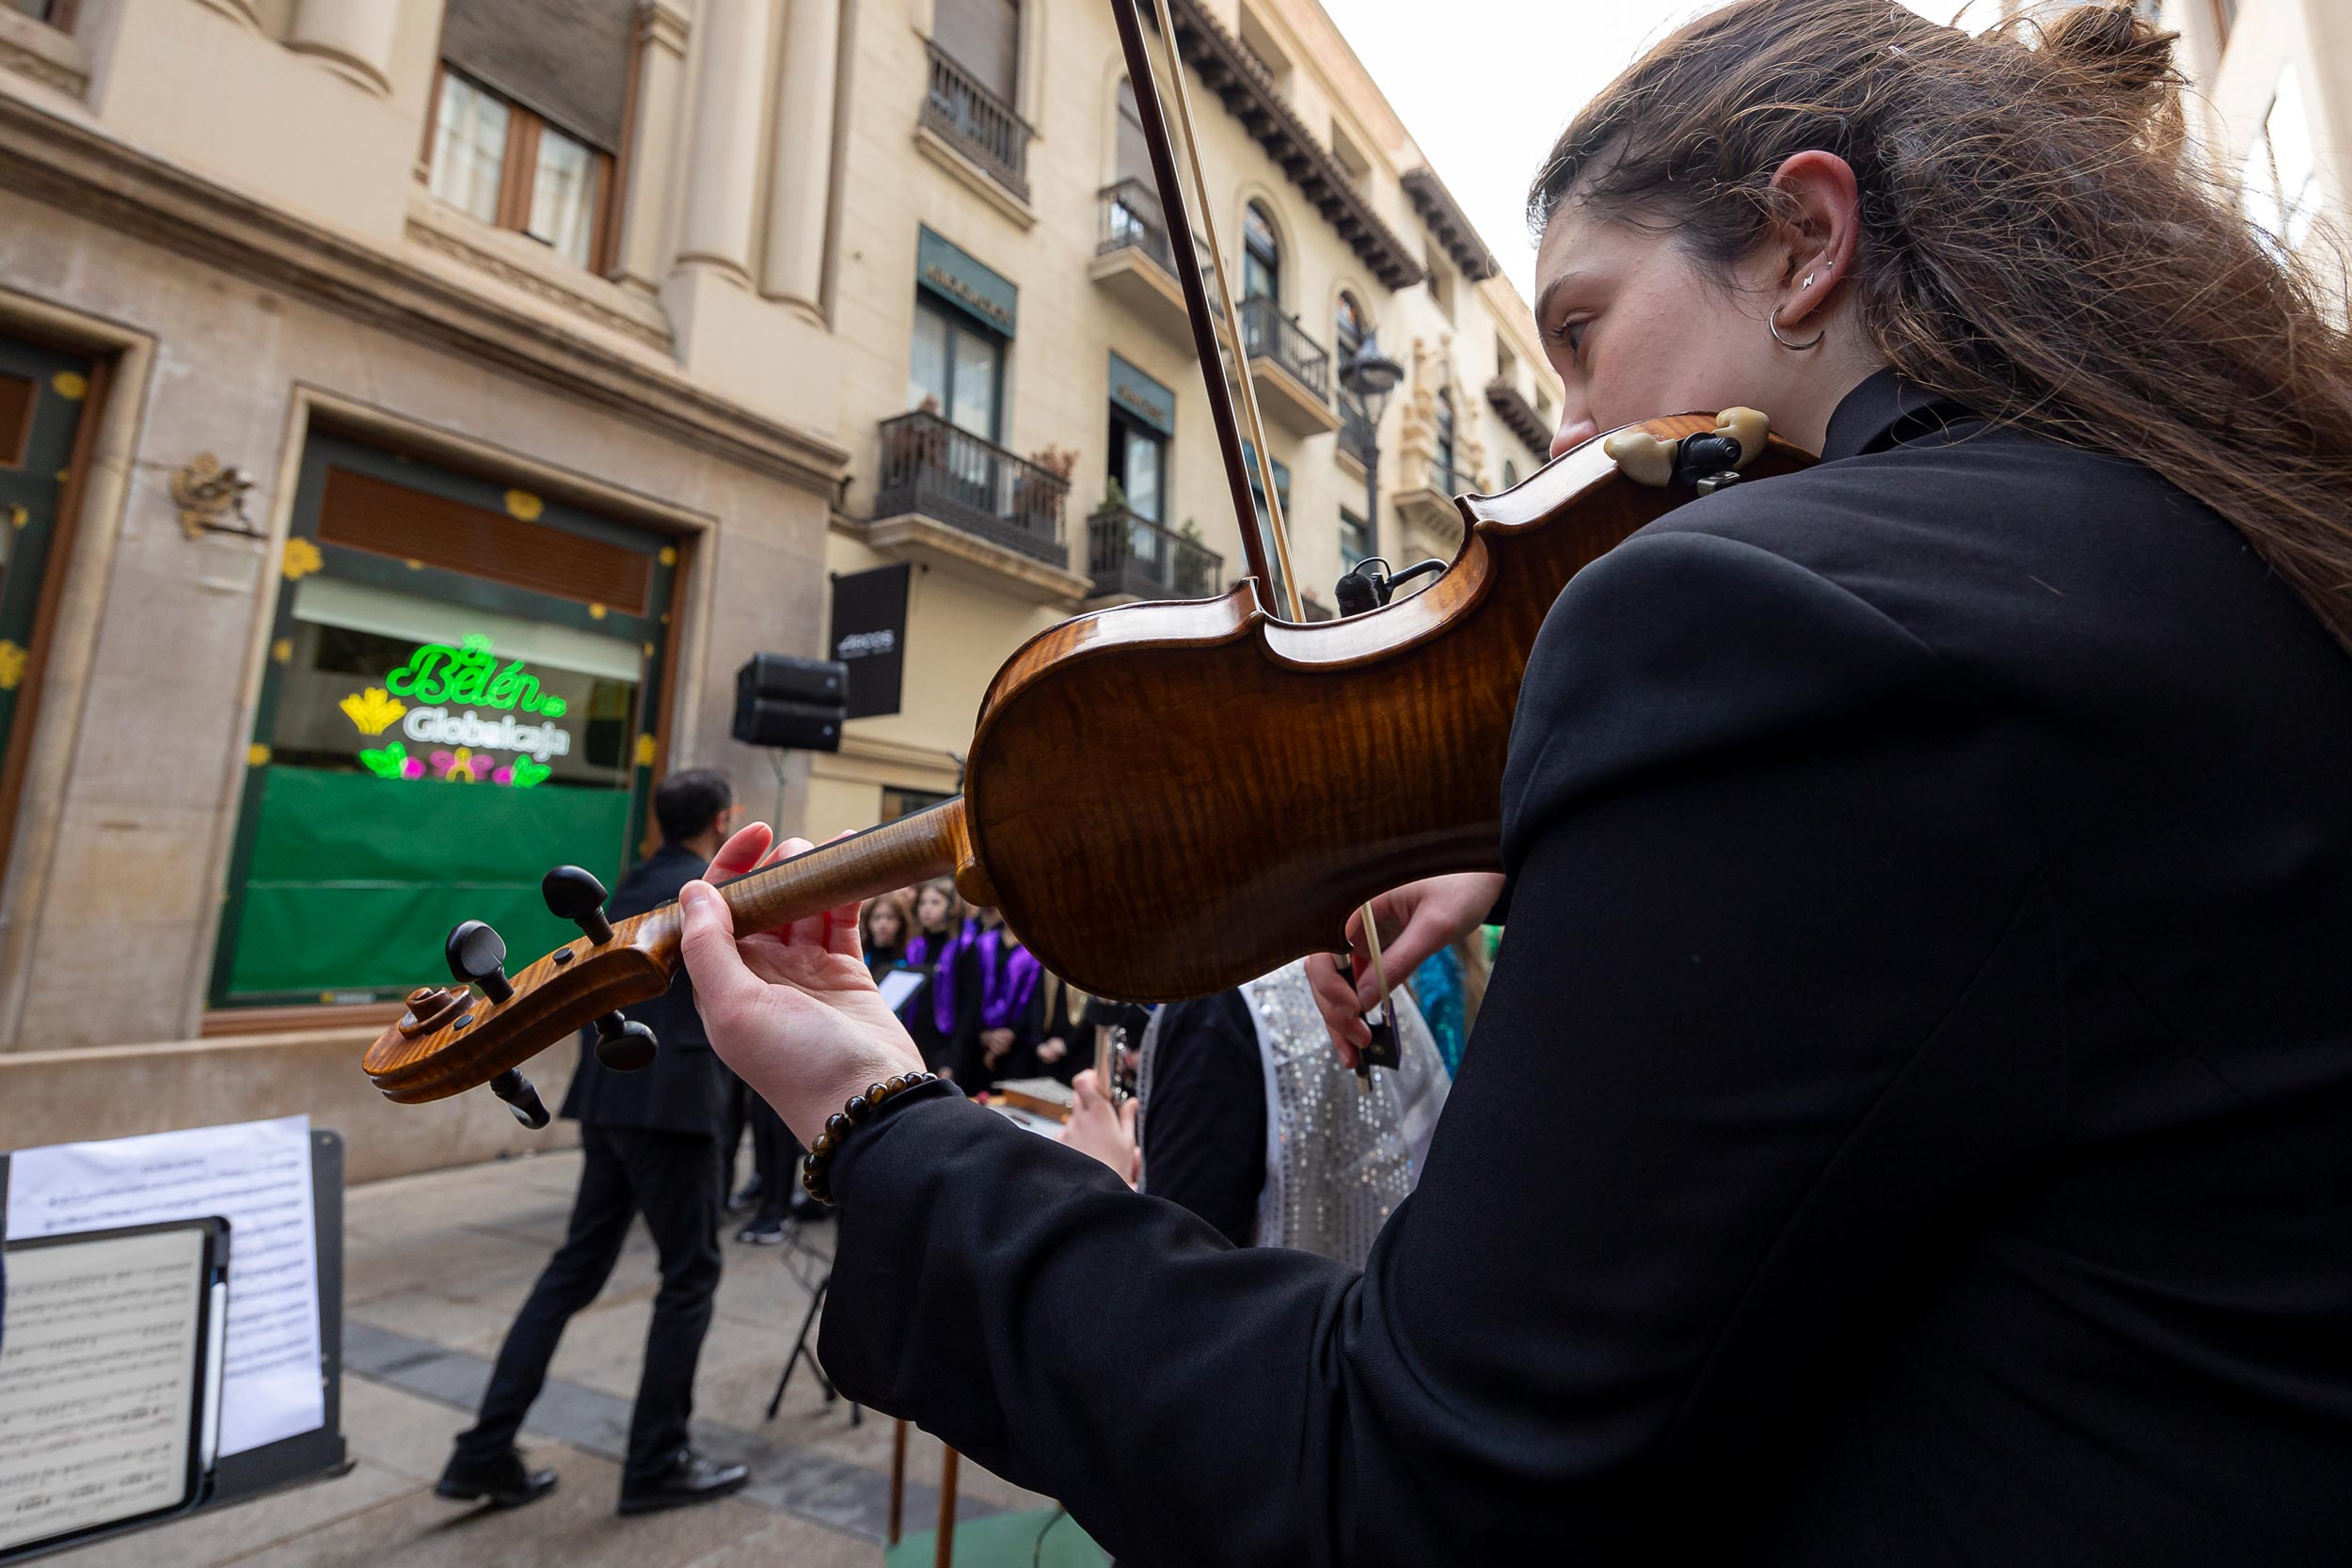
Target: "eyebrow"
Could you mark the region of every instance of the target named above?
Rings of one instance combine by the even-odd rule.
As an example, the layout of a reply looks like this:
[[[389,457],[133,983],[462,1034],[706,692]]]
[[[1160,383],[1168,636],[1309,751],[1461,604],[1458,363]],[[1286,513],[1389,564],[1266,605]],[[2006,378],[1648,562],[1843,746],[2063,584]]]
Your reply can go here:
[[[1571,271],[1555,276],[1542,290],[1536,300],[1534,311],[1540,330],[1544,321],[1549,313],[1549,309],[1554,298],[1572,283],[1579,281],[1577,275]]]

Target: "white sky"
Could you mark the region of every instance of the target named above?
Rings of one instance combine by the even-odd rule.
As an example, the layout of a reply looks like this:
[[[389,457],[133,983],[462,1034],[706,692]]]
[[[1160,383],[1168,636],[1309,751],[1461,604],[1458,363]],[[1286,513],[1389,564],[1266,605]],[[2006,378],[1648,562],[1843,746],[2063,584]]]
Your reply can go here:
[[[1532,300],[1534,248],[1522,216],[1526,187],[1552,141],[1576,111],[1652,42],[1708,5],[1707,0],[1322,0],[1325,7],[1523,297]]]
[[[1522,216],[1527,185],[1554,138],[1576,111],[1653,42],[1715,2],[1709,0],[1322,0],[1325,7],[1523,297],[1532,302],[1534,249]],[[1915,1],[1914,7],[1948,21],[1961,0]]]

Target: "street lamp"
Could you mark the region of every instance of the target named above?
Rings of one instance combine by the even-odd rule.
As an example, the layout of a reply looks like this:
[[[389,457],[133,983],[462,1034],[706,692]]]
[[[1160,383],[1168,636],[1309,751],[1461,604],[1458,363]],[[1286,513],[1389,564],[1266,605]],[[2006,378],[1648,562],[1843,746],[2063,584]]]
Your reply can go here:
[[[1367,472],[1367,501],[1366,523],[1371,534],[1371,554],[1379,552],[1378,491],[1378,426],[1388,400],[1404,376],[1402,366],[1380,352],[1375,333],[1367,333],[1339,372],[1342,388],[1355,401],[1369,431],[1363,454]]]

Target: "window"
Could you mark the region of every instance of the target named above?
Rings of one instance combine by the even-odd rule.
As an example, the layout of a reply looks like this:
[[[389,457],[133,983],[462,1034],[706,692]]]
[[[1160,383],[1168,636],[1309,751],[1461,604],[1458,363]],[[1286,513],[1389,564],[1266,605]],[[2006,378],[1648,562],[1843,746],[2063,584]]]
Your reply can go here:
[[[1345,172],[1351,184],[1361,190],[1370,171],[1369,160],[1347,135],[1338,120],[1334,118],[1330,131],[1330,149],[1334,159]]]
[[[1165,521],[1168,439],[1126,410],[1114,404],[1110,412],[1109,449],[1110,454],[1109,478],[1120,487],[1127,509],[1137,516],[1155,523]]]
[[[1516,386],[1517,371],[1517,359],[1506,344],[1497,343],[1497,380]]]
[[[1350,570],[1375,553],[1370,530],[1364,519],[1343,508],[1340,515],[1339,543],[1343,570]]]
[[[1451,489],[1454,484],[1455,432],[1455,415],[1450,389],[1442,388],[1437,393],[1435,417],[1437,450],[1435,461],[1443,471],[1440,479],[1443,485]]]
[[[2259,136],[2249,153],[2243,172],[2242,206],[2246,215],[2285,251],[2301,247],[2314,222],[2319,199],[2318,171],[2309,121],[2304,111],[2296,69],[2291,61],[2281,73]]]
[[[1261,203],[1253,201],[1246,209],[1244,218],[1244,299],[1263,296],[1279,302],[1281,260],[1279,243],[1271,217]]]
[[[2225,47],[2233,28],[2238,6],[2238,0],[2210,0],[2211,11],[2215,28],[2217,48]]]
[[[1352,293],[1343,292],[1340,296],[1335,322],[1335,335],[1338,363],[1343,367],[1355,358],[1367,333],[1367,322],[1360,306]]]
[[[1285,87],[1291,73],[1291,62],[1268,27],[1253,10],[1245,6],[1239,12],[1236,36],[1245,52],[1263,70],[1269,79],[1278,89]]]
[[[1014,104],[1018,83],[1020,15],[1017,0],[936,0],[933,42],[982,87],[1007,105]]]
[[[1445,262],[1434,247],[1425,251],[1425,265],[1428,291],[1439,309],[1449,319],[1453,319],[1454,293],[1452,274]]]
[[[307,442],[256,725],[209,996],[215,1006],[361,1001],[400,996],[438,960],[437,926],[418,913],[450,908],[489,922],[525,957],[572,934],[545,909],[538,883],[548,865],[575,861],[611,883],[644,839],[646,800],[660,759],[667,621],[679,571],[672,540],[560,502],[322,434]]]
[[[1119,84],[1115,176],[1117,182],[1138,181],[1150,185],[1154,178],[1146,138],[1131,81],[1123,76]]]
[[[1518,483],[1518,478],[1515,464],[1511,459],[1505,458],[1502,467],[1503,486],[1506,490]]]
[[[953,314],[926,296],[917,295],[912,350],[909,402],[917,409],[939,413],[963,431],[993,443],[1000,438],[1004,341],[960,314]]]
[[[601,267],[601,220],[612,180],[612,159],[516,103],[445,67],[436,114],[428,185],[433,195],[485,223],[526,233],[582,267]]]
[[[11,8],[59,30],[69,32],[72,30],[78,0],[8,0]]]

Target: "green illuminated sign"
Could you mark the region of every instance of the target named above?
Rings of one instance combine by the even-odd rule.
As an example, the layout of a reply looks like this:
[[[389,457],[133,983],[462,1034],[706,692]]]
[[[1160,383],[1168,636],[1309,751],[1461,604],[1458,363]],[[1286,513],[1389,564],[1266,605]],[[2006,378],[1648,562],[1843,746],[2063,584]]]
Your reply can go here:
[[[492,783],[520,788],[532,788],[550,776],[549,758],[570,754],[573,736],[551,721],[567,711],[564,698],[541,691],[539,680],[526,673],[519,658],[500,667],[488,638],[477,633],[455,647],[433,642],[417,647],[404,664],[387,674],[383,688],[370,688],[343,698],[338,705],[363,736],[381,736],[397,722],[405,739],[443,748],[412,754],[401,738],[359,750],[357,760],[379,778],[415,780],[430,776],[453,783]],[[449,705],[462,703],[506,712],[495,719],[484,717],[471,706],[454,712]],[[545,716],[536,725],[514,718],[516,709]],[[520,752],[512,763],[501,765],[493,751]],[[417,705],[403,704],[394,693],[414,699]]]
[[[477,634],[467,637],[459,647],[429,642],[417,648],[406,662],[385,676],[385,689],[390,693],[428,705],[470,704],[494,709],[542,714],[550,719],[563,717],[567,707],[564,698],[542,692],[537,678],[524,673],[521,659],[512,660],[500,668],[488,637]]]

